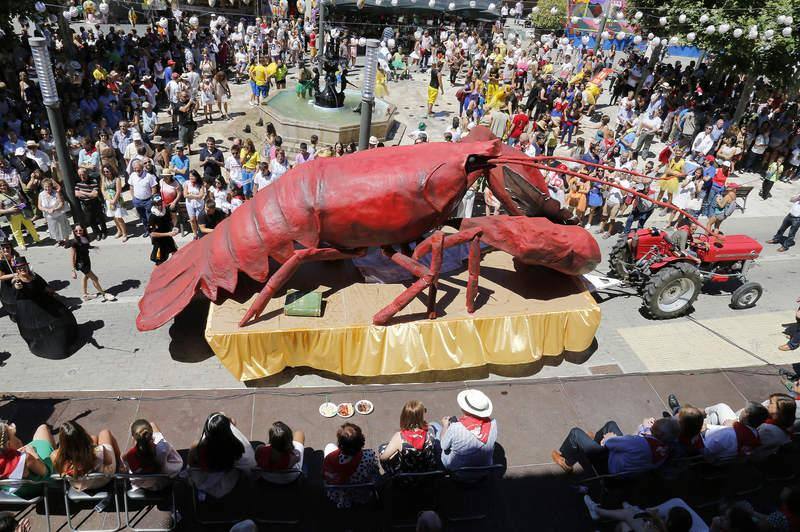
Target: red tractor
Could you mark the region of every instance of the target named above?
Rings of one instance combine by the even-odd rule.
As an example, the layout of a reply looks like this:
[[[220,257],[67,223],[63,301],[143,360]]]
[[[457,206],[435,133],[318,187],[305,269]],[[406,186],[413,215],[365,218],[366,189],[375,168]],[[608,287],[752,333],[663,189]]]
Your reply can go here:
[[[745,235],[691,235],[685,230],[661,230],[653,228],[637,230],[622,236],[614,246],[609,257],[610,275],[620,279],[636,287],[642,295],[644,313],[654,319],[667,319],[687,314],[700,292],[703,283],[739,282],[740,286],[733,291],[730,306],[735,309],[752,308],[764,292],[760,283],[746,281],[746,274],[754,259],[758,257],[763,247],[760,243]]]

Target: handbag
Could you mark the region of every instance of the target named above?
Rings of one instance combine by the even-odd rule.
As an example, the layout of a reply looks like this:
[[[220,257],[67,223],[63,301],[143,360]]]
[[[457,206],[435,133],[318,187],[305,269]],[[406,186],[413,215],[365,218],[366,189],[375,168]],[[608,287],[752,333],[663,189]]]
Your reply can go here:
[[[598,189],[592,188],[588,195],[588,207],[599,207],[603,205],[603,199],[602,195]]]

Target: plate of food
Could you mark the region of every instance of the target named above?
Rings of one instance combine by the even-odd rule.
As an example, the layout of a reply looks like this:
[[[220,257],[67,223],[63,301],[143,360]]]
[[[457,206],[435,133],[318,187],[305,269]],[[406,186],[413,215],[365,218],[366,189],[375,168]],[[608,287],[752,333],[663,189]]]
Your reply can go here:
[[[336,404],[331,402],[326,402],[321,404],[319,408],[319,413],[324,417],[329,418],[333,417],[337,415],[338,408]]]
[[[340,403],[337,408],[337,415],[343,418],[348,418],[353,416],[355,412],[355,409],[352,403]]]
[[[372,402],[368,400],[363,399],[356,402],[355,406],[356,412],[362,415],[369,415],[374,410],[374,406]]]

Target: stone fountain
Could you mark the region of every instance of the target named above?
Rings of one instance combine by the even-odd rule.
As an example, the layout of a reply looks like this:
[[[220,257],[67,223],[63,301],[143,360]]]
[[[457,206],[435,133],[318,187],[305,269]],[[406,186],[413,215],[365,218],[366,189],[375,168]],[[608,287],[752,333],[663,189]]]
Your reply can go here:
[[[346,68],[341,72],[337,89],[337,72],[343,64],[338,54],[339,42],[338,38],[327,45],[320,65],[324,73],[325,86],[320,91],[319,84],[315,83],[313,99],[305,99],[298,97],[293,87],[275,92],[266,102],[264,109],[267,121],[271,121],[283,139],[283,148],[290,152],[298,151],[300,142],[307,142],[312,134],[317,134],[320,145],[333,145],[338,142],[345,144],[353,142],[358,143],[360,120],[360,115],[353,109],[359,109],[361,98],[360,91],[347,89]],[[380,139],[385,139],[391,126],[396,107],[376,98],[374,105],[370,133]]]

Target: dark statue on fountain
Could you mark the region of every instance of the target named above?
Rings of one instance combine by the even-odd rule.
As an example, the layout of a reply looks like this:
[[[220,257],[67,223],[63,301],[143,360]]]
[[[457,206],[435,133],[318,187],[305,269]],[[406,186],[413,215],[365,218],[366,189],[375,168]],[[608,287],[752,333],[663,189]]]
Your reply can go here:
[[[325,79],[325,86],[323,90],[315,92],[315,105],[327,108],[338,108],[343,106],[345,96],[343,88],[346,83],[342,83],[342,92],[336,90],[337,84],[336,74],[340,64],[341,60],[339,56],[339,38],[335,38],[325,46],[325,51],[322,63]],[[342,78],[345,79],[345,72],[343,69]]]

